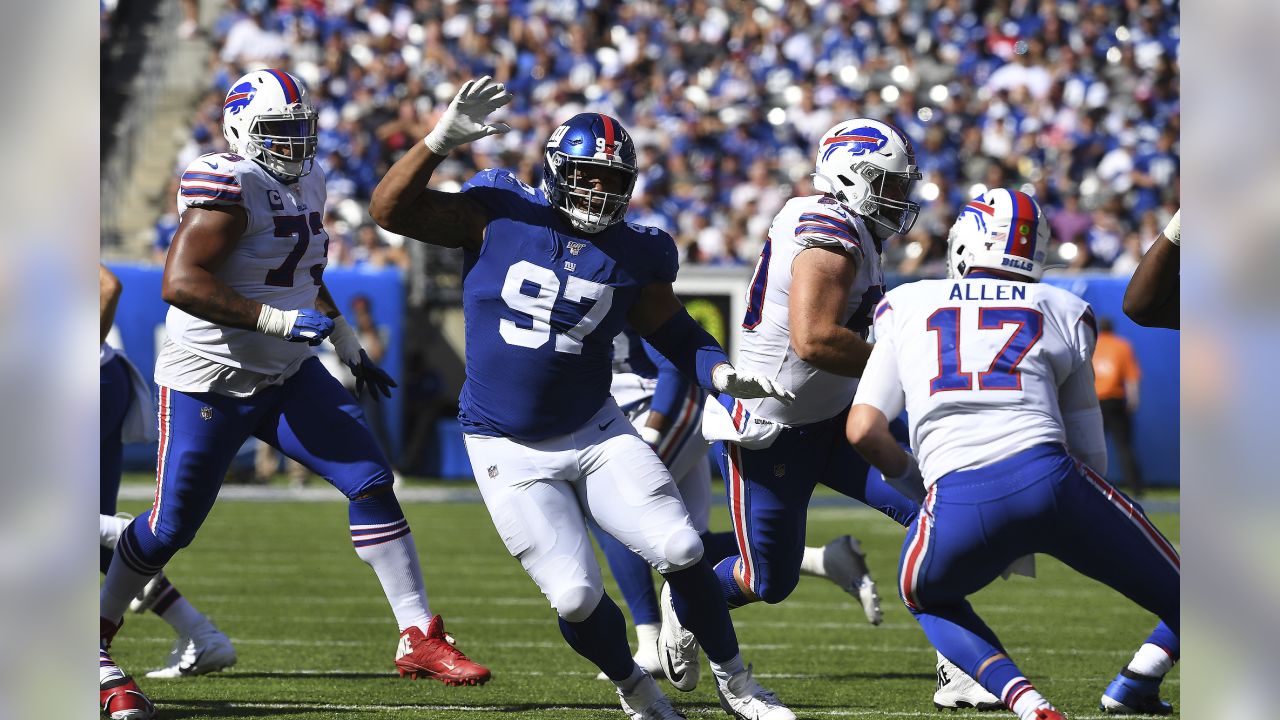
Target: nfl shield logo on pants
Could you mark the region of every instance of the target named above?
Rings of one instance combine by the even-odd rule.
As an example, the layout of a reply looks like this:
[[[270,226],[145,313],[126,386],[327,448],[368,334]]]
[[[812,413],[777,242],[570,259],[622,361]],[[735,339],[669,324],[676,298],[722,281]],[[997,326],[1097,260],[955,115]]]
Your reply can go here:
[[[211,420],[213,412],[211,407],[207,406],[203,406],[200,411],[201,418],[206,421]]]
[[[488,475],[491,479],[496,478],[499,473],[497,465],[492,465],[487,468]]]

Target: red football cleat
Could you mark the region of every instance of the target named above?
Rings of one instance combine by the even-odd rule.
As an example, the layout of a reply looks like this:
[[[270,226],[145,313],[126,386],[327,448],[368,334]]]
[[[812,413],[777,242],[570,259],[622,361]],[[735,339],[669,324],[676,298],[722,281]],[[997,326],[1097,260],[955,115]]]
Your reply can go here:
[[[157,717],[155,707],[132,679],[129,676],[113,681],[100,688],[100,701],[102,708],[102,713],[112,720],[151,720]]]
[[[426,635],[416,626],[406,629],[400,636],[395,663],[400,675],[415,679],[434,678],[448,685],[482,685],[492,677],[488,669],[474,662],[454,646],[444,631],[443,619],[437,614],[431,619]]]
[[[1038,720],[1067,720],[1065,715],[1055,709],[1042,709],[1037,709],[1035,719]]]

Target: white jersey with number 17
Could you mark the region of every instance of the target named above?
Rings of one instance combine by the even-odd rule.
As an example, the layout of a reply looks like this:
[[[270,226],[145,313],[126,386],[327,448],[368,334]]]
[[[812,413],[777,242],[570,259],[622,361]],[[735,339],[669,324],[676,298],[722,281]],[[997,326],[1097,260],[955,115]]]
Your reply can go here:
[[[911,442],[928,487],[948,472],[983,467],[1038,444],[1067,442],[1059,399],[1059,389],[1077,371],[1090,373],[1097,326],[1089,303],[1066,291],[1043,284],[984,278],[919,281],[890,290],[875,312],[876,344],[853,403],[877,406],[891,421],[905,408],[908,414]]]

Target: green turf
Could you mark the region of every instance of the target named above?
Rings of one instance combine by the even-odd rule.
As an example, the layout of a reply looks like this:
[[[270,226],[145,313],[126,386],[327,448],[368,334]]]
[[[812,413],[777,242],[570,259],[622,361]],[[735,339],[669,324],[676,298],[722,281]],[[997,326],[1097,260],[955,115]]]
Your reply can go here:
[[[623,718],[610,684],[594,680],[595,669],[565,646],[545,599],[505,550],[480,504],[405,504],[417,538],[433,609],[442,614],[461,648],[493,670],[495,679],[484,687],[449,688],[432,681],[403,681],[393,674],[396,628],[373,573],[355,557],[349,541],[344,503],[259,503],[223,501],[215,508],[194,544],[166,568],[174,583],[236,641],[240,661],[232,670],[198,678],[142,681],[166,718],[445,718],[508,715],[521,718]],[[884,598],[885,623],[871,628],[853,601],[826,581],[806,577],[791,598],[779,606],[750,606],[733,613],[746,659],[756,666],[757,676],[803,717],[887,718],[933,716],[934,655],[914,621],[897,599],[893,581],[903,530],[871,510],[819,506],[810,512],[809,539],[815,545],[848,531],[862,538]],[[1073,719],[1102,717],[1096,706],[1100,692],[1153,626],[1155,619],[1110,590],[1042,556],[1037,579],[999,581],[974,597],[974,603],[1039,689]],[[130,616],[112,651],[125,670],[139,673],[157,665],[173,640],[171,632],[155,615]],[[722,717],[706,669],[703,683],[692,694],[669,692],[689,717]],[[1178,515],[1156,514],[1152,519],[1177,543]],[[1176,668],[1165,682],[1166,694],[1178,705],[1179,674]],[[724,509],[716,507],[712,527],[728,528]],[[124,502],[122,510],[145,511],[143,503]],[[610,579],[609,592],[623,604]]]

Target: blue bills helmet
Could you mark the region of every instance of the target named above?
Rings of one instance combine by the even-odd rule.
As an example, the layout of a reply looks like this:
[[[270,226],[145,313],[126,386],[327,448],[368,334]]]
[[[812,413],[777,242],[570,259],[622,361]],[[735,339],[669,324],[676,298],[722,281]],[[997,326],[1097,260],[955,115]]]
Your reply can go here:
[[[572,227],[586,233],[597,233],[623,220],[637,178],[637,157],[634,144],[628,133],[616,119],[599,113],[581,113],[568,120],[554,131],[545,146],[542,188],[550,203],[563,214]],[[597,179],[605,186],[604,190],[595,188]]]

